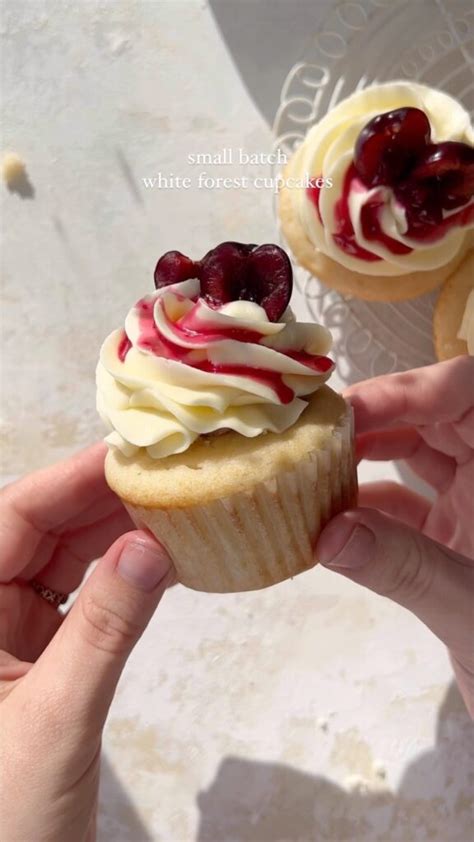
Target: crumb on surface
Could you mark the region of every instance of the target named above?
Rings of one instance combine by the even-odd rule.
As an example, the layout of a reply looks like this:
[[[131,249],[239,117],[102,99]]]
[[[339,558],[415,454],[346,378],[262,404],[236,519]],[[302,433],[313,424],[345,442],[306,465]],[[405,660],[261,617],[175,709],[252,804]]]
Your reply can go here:
[[[352,774],[347,777],[344,782],[345,788],[351,791],[356,792],[367,792],[370,790],[370,786],[369,781],[364,778],[360,775],[356,774]]]
[[[321,731],[326,732],[328,731],[328,724],[329,726],[328,719],[325,717],[319,717],[316,724]]]
[[[4,180],[9,187],[13,186],[15,183],[24,178],[26,170],[26,166],[24,162],[18,154],[13,152],[4,154],[2,161],[2,172]]]
[[[374,761],[373,771],[377,778],[381,779],[385,779],[386,777],[386,770],[382,762],[378,761]]]

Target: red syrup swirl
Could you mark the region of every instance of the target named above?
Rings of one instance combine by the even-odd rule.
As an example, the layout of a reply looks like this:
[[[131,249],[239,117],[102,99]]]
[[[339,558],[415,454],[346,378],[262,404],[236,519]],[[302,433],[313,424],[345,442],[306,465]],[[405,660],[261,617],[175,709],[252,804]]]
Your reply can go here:
[[[137,343],[138,347],[164,359],[170,359],[176,361],[184,362],[189,353],[189,349],[184,349],[167,339],[158,329],[154,320],[154,312],[155,298],[143,298],[135,305],[138,311],[140,335]]]
[[[233,328],[217,327],[197,318],[195,306],[180,320],[179,324],[175,323],[169,323],[169,327],[176,336],[187,342],[195,342],[199,344],[227,340],[233,340],[248,343],[258,344],[264,335],[259,331],[243,328]]]
[[[124,363],[128,352],[132,346],[131,342],[124,331],[117,350],[118,355],[120,362]]]
[[[338,231],[333,235],[334,242],[346,253],[363,260],[373,262],[382,260],[382,258],[358,245],[349,212],[349,198],[351,191],[365,189],[359,179],[355,166],[351,164],[344,179],[342,195],[335,206],[335,219]],[[368,234],[367,239],[379,242],[394,254],[409,254],[412,249],[387,236],[381,229],[379,215],[382,205],[381,201],[374,200],[365,206],[366,210],[361,215],[361,219],[364,235]]]
[[[377,261],[382,259],[378,256],[359,246],[356,240],[354,229],[350,220],[348,200],[352,181],[356,172],[352,164],[345,177],[342,196],[335,205],[335,217],[338,230],[333,236],[333,240],[339,248],[346,253],[363,260],[372,261]],[[317,185],[318,179],[312,179],[312,184],[307,188],[307,195],[316,208],[320,222],[324,225],[321,215],[319,203],[322,188]]]
[[[202,324],[196,317],[194,306],[181,320],[180,324],[168,322],[168,327],[177,339],[196,346],[196,350],[200,350],[199,345],[231,339],[248,343],[258,343],[264,335],[260,332],[251,330],[234,328],[224,329],[208,326],[204,330],[200,329]],[[175,343],[164,336],[159,330],[154,319],[154,308],[156,299],[144,299],[139,301],[136,306],[139,312],[140,337],[138,341],[138,346],[157,355],[177,361],[185,361],[192,349]],[[164,312],[163,301],[158,299],[158,304]]]
[[[285,351],[284,354],[299,363],[312,369],[317,373],[326,373],[334,367],[333,361],[328,357],[320,355],[312,355],[302,351]]]
[[[261,369],[243,365],[221,364],[215,364],[207,360],[199,363],[195,363],[194,367],[202,371],[233,376],[246,377],[256,381],[273,390],[277,396],[281,404],[290,404],[294,397],[294,391],[284,383],[282,374],[271,370]]]
[[[159,330],[154,319],[154,308],[156,299],[146,298],[139,301],[136,306],[139,316],[140,335],[136,346],[160,357],[183,363],[202,371],[250,378],[273,390],[282,404],[290,404],[295,395],[294,391],[283,382],[284,375],[276,371],[238,364],[220,364],[205,360],[197,360],[189,357],[194,349],[184,348],[167,339]],[[194,338],[196,343],[209,342],[230,339],[257,344],[265,336],[257,331],[233,328],[225,329],[209,328],[204,332],[198,332],[201,323],[194,317],[194,308],[183,318],[188,320],[186,326],[168,323],[174,334],[191,343]],[[334,366],[333,362],[325,356],[311,355],[301,351],[279,351],[319,374],[324,374]],[[125,332],[118,348],[119,359],[124,362],[127,354],[131,347],[131,343]],[[159,306],[163,307],[163,302],[159,300]]]
[[[321,216],[320,207],[320,200],[322,187],[319,186],[318,181],[320,181],[320,178],[310,178],[310,185],[306,189],[307,195],[310,200],[315,207],[317,212],[320,223],[323,225],[323,221]]]
[[[362,206],[360,215],[362,231],[365,239],[379,242],[393,254],[402,255],[409,254],[414,250],[405,244],[390,237],[382,230],[379,217],[384,205],[383,201],[378,200],[375,198]]]
[[[333,240],[342,251],[354,257],[372,262],[383,260],[379,256],[360,246],[357,242],[349,211],[349,196],[352,191],[366,189],[360,180],[355,165],[351,164],[344,179],[342,195],[335,205],[335,219],[338,230],[333,235]],[[403,236],[420,242],[435,243],[455,227],[466,227],[474,221],[474,204],[472,203],[454,212],[438,223],[428,222],[424,223],[417,213],[409,207],[398,197],[399,203],[406,209],[408,226]],[[362,232],[366,240],[380,243],[393,255],[408,255],[414,249],[387,235],[381,227],[380,216],[384,202],[375,197],[362,206],[360,214]],[[317,184],[318,179],[312,179],[311,186],[307,188],[307,195],[316,208],[321,224],[323,224],[319,207],[321,191]]]
[[[410,220],[410,214],[408,215],[409,225],[407,230],[404,236],[423,242],[435,243],[455,227],[465,227],[474,222],[474,203],[470,203],[459,210],[444,218],[441,222],[436,225],[421,223],[415,220],[411,223]]]
[[[249,377],[271,388],[277,395],[281,403],[286,405],[294,399],[294,391],[283,382],[283,374],[272,370],[254,368],[243,365],[216,364],[206,361],[194,365],[201,370],[237,376]],[[285,355],[310,368],[318,374],[325,373],[333,368],[334,364],[329,358],[322,356],[311,356],[305,352],[287,351]]]

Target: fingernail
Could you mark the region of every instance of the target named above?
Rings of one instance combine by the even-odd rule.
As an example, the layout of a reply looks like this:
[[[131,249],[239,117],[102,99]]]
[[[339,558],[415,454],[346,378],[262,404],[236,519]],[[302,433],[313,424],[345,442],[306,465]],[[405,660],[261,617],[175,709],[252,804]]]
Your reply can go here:
[[[323,565],[327,565],[331,567],[356,569],[362,567],[373,558],[376,544],[374,533],[366,525],[356,523],[342,516],[329,524],[323,532],[318,542],[316,550],[316,556]]]
[[[170,568],[170,561],[164,550],[158,545],[147,539],[141,539],[137,537],[126,543],[119,558],[117,566],[117,571],[122,578],[136,588],[146,592],[154,590],[167,574]]]

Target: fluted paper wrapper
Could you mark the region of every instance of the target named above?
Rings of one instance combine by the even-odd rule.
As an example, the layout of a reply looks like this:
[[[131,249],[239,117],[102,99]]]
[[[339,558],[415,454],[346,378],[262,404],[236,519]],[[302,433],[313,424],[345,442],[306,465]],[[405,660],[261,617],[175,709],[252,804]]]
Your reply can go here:
[[[339,512],[354,505],[357,497],[357,483],[352,441],[352,415],[350,409],[342,424],[335,428],[325,448],[315,450],[291,469],[258,484],[248,491],[236,493],[222,499],[185,508],[161,509],[136,506],[126,503],[127,510],[138,527],[150,530],[168,550],[176,568],[179,581],[192,589],[209,592],[237,592],[263,588],[294,576],[314,565],[313,547],[320,532],[329,519]]]

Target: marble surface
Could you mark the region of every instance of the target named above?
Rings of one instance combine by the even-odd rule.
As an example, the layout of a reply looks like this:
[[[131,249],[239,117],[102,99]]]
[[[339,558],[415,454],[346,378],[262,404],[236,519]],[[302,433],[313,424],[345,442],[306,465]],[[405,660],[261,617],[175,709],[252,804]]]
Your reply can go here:
[[[304,27],[291,25],[290,0],[267,7],[269,26],[289,26],[287,62],[280,47],[273,66],[253,41],[241,43],[259,0],[205,2],[176,0],[91,0],[80,4],[67,0],[4,0],[0,33],[7,49],[3,72],[3,151],[16,150],[26,161],[29,182],[22,195],[2,187],[2,482],[49,463],[96,439],[102,432],[95,413],[94,370],[100,341],[121,321],[130,303],[150,288],[153,263],[161,252],[174,247],[198,256],[222,238],[261,242],[275,238],[271,190],[197,188],[199,171],[215,176],[269,176],[268,165],[191,165],[188,155],[231,149],[268,153],[272,140],[265,103],[277,96],[286,71],[294,62]],[[202,595],[177,586],[166,597],[124,671],[106,728],[98,838],[106,842],[382,842],[467,842],[472,832],[473,736],[443,648],[415,618],[397,606],[323,570],[316,569],[267,591],[240,595]],[[192,178],[190,189],[149,189],[142,180],[159,174]],[[362,466],[361,479],[400,475],[397,466]],[[300,4],[314,27],[326,4]],[[297,314],[305,315],[305,301],[296,299]],[[264,86],[253,93],[260,68]],[[232,16],[240,15],[241,26],[230,27]]]

